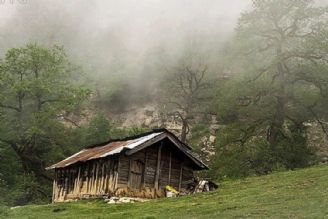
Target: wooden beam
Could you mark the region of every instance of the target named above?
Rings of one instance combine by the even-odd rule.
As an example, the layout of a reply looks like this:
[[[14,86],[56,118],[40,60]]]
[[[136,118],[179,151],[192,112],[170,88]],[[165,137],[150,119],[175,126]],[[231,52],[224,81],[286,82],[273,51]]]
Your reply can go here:
[[[89,167],[89,162],[87,162],[86,168],[85,172],[86,170],[86,193],[88,193],[89,189],[89,172],[90,174],[89,170],[90,172]]]
[[[105,162],[102,162],[102,170],[101,175],[100,192],[103,193],[104,193],[105,188],[104,190],[105,178]]]
[[[178,190],[180,193],[181,189],[182,177],[183,167],[183,163],[181,163],[180,171],[179,184],[179,188]]]
[[[131,166],[132,164],[130,156],[129,158],[129,163],[128,176],[128,180],[127,184],[129,184],[126,186],[131,187],[130,181],[131,179]]]
[[[66,175],[67,179],[66,190],[66,196],[69,192],[70,186],[70,170],[68,166]]]
[[[141,187],[145,187],[145,183],[146,175],[147,162],[148,158],[147,149],[145,149],[145,153],[144,164],[143,174],[142,179],[142,184],[143,186]]]
[[[158,191],[159,187],[159,181],[160,171],[161,155],[161,151],[163,143],[162,141],[158,149],[157,161],[157,165],[155,179],[155,189],[157,189]]]
[[[59,184],[59,190],[58,194],[59,192],[58,198],[60,198],[63,194],[63,190],[62,192],[63,188],[63,184],[64,182],[62,178],[62,169],[59,169],[58,172],[58,177],[60,180],[61,184]]]
[[[108,179],[111,173],[110,170],[110,160],[108,160],[108,157],[105,161],[105,171],[104,175],[105,173],[104,186],[104,190],[106,194],[108,191]]]
[[[168,181],[168,185],[170,185],[171,177],[171,173],[172,159],[172,152],[170,149],[169,162],[169,166]]]
[[[95,176],[95,166],[96,166],[95,162],[92,162],[92,172],[90,173],[92,173],[91,177],[90,181],[91,179],[89,193],[92,194],[94,186]]]
[[[64,196],[64,200],[68,192],[69,181],[68,183],[69,179],[69,169],[66,169],[65,173],[64,171],[65,175],[64,173],[65,179],[65,183]]]
[[[80,184],[81,178],[81,165],[79,165],[78,173],[76,187],[76,193],[78,193],[79,195],[81,188],[80,190],[81,186],[81,182]]]
[[[96,165],[95,174],[94,184],[93,188],[94,194],[97,194],[98,190],[98,185],[99,185],[98,181],[99,177],[99,161],[96,161],[95,164]]]
[[[55,200],[56,194],[56,189],[57,175],[57,171],[55,168],[54,172],[54,176],[53,187],[52,202],[56,201]]]
[[[118,159],[117,170],[115,170],[115,166],[113,166],[113,174],[114,178],[113,181],[115,182],[113,186],[113,191],[117,188],[119,175],[120,165],[120,156],[118,156]]]

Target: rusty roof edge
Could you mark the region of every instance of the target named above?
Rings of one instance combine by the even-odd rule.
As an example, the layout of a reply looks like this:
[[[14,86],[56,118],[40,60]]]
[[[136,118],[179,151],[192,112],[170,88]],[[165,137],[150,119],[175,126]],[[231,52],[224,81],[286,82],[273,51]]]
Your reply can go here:
[[[47,170],[53,169],[57,167],[56,166],[60,163],[70,159],[76,156],[86,150],[84,149],[82,149],[82,150],[66,158],[65,159],[58,162],[50,166],[45,168]]]
[[[58,167],[62,162],[66,161],[75,157],[81,153],[85,151],[91,149],[96,148],[98,147],[88,148],[82,149],[82,150],[74,154],[69,157],[54,164],[50,166],[45,168],[47,170],[58,168],[64,168],[73,164],[80,162],[86,162],[92,160],[107,157],[116,154],[120,153],[125,150],[130,150],[134,148],[132,147],[137,147],[137,146],[142,145],[157,136],[164,133],[165,132],[159,132],[155,131],[157,132],[153,132],[146,135],[139,135],[139,137],[135,138],[131,138],[130,140],[126,140],[124,141],[129,141],[138,140],[142,142],[132,142],[131,145],[128,144],[124,146],[117,148],[114,149],[114,150],[103,154],[98,157],[91,158],[84,161],[77,160],[73,162],[68,163],[63,166]],[[149,136],[151,136],[149,135],[155,135],[151,137],[147,138],[145,137]],[[100,145],[102,146],[97,146],[99,147],[103,147],[107,145]],[[132,144],[138,144],[135,146]],[[121,141],[123,141],[124,140],[119,140]],[[158,134],[156,135],[153,134]],[[141,139],[144,138],[146,139]],[[118,140],[117,141],[114,142],[117,142]]]
[[[204,169],[209,169],[200,159],[199,157],[195,155],[192,151],[192,148],[186,144],[180,141],[181,140],[171,132],[166,129],[162,128],[160,129],[155,129],[150,132],[147,132],[139,135],[131,136],[127,138],[113,140],[103,143],[87,147],[65,159],[58,162],[50,166],[45,168],[47,170],[58,168],[64,168],[80,161],[71,162],[66,164],[62,167],[58,167],[59,164],[63,162],[73,158],[84,151],[90,149],[98,147],[106,146],[106,144],[109,144],[113,142],[123,141],[127,141],[136,139],[148,136],[152,134],[158,133],[158,135],[156,135],[151,138],[147,139],[134,147],[130,146],[131,147],[130,149],[128,145],[117,148],[112,151],[100,156],[99,158],[104,157],[110,156],[114,154],[120,153],[124,150],[130,150],[134,148],[135,147],[139,147],[145,144],[162,133],[166,133],[170,138],[178,147],[182,151],[201,168]],[[98,158],[93,158],[96,159]]]

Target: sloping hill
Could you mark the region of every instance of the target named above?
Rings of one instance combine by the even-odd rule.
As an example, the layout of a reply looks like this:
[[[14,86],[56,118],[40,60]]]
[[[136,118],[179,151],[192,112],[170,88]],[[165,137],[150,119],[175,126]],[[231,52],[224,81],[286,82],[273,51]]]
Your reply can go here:
[[[2,217],[9,218],[31,218],[35,219],[44,218],[140,218],[250,218],[328,218],[328,166],[324,165],[301,170],[282,172],[260,177],[253,177],[242,180],[232,181],[226,181],[220,185],[221,189],[215,192],[199,194],[191,196],[185,197],[155,200],[146,203],[124,204],[110,205],[100,201],[89,202],[85,201],[70,203],[54,204],[37,206],[33,205],[18,208],[2,213]]]

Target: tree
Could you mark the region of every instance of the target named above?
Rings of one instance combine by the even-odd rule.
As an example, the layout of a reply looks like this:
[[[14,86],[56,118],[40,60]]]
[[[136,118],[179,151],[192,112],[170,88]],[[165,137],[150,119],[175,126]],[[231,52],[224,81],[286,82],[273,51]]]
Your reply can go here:
[[[51,156],[57,151],[67,151],[66,144],[67,137],[65,132],[67,126],[64,122],[71,122],[68,116],[79,113],[79,108],[89,95],[89,91],[78,83],[80,76],[75,74],[77,72],[77,68],[70,64],[62,47],[56,46],[49,49],[35,44],[30,44],[24,47],[11,49],[6,53],[5,57],[0,63],[0,141],[4,144],[8,145],[15,153],[21,164],[25,175],[33,175],[39,179],[51,179],[44,173],[44,169],[49,163],[47,162],[53,160]]]
[[[239,143],[243,145],[262,137],[266,139],[272,151],[278,153],[277,151],[287,152],[289,147],[298,145],[290,155],[296,155],[295,151],[306,145],[304,121],[320,121],[328,116],[324,109],[327,105],[328,65],[328,37],[327,8],[315,6],[314,1],[308,0],[254,0],[252,9],[242,14],[238,25],[235,43],[240,65],[241,76],[236,75],[234,80],[226,83],[226,90],[221,93],[220,103],[231,103],[219,106],[220,110],[230,121],[239,123],[235,127],[240,130],[229,142]],[[293,158],[289,158],[289,167],[293,167]],[[276,159],[283,159],[281,153],[276,155]],[[234,89],[234,93],[227,91]]]
[[[104,113],[99,112],[96,115],[90,122],[89,126],[87,129],[86,138],[87,136],[86,142],[87,145],[91,145],[93,144],[105,142],[109,140],[110,138],[110,129],[111,129],[109,121],[106,117]]]
[[[168,76],[164,79],[161,96],[162,108],[165,110],[166,114],[175,116],[181,121],[181,141],[186,143],[186,137],[190,130],[190,123],[196,114],[205,113],[206,103],[210,99],[209,90],[211,84],[208,75],[208,66],[195,56],[192,55],[181,60],[178,64],[168,71]]]

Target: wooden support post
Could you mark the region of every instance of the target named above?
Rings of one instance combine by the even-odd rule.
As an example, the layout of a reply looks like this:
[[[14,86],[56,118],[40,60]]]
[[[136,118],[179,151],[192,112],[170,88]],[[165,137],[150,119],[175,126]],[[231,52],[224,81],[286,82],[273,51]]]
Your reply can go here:
[[[104,181],[104,187],[103,185],[105,193],[107,193],[108,183],[107,184],[108,180],[109,168],[109,160],[105,160],[104,166],[105,170],[105,171],[104,175],[105,174],[104,178],[105,176]]]
[[[64,170],[65,183],[64,192],[64,199],[66,199],[66,196],[68,192],[68,184],[69,186],[68,182],[69,178],[68,180],[69,171],[67,168],[65,172]]]
[[[69,167],[67,170],[66,178],[67,176],[67,187],[66,194],[68,194],[70,190],[71,176],[70,178],[71,174],[71,171]]]
[[[155,189],[158,190],[159,188],[159,182],[160,170],[161,156],[161,152],[163,141],[162,141],[158,149],[157,161],[157,165],[155,179]]]
[[[69,186],[68,193],[72,193],[74,191],[72,191],[74,188],[74,183],[73,179],[74,181],[73,174],[74,176],[74,171],[71,167],[69,170]]]
[[[105,190],[107,194],[108,193],[110,192],[110,184],[112,177],[113,172],[112,171],[113,161],[111,160],[107,160],[107,168],[105,169],[108,169],[104,172],[106,172]]]
[[[94,184],[93,193],[96,194],[98,193],[98,186],[99,182],[98,184],[99,174],[98,175],[99,171],[99,162],[95,162],[96,167],[95,170],[95,177]]]
[[[100,191],[102,193],[104,193],[104,188],[105,174],[105,162],[102,162],[102,167],[101,176]]]
[[[183,163],[181,163],[180,171],[179,184],[179,188],[178,190],[180,193],[181,189],[182,177],[183,167]]]
[[[73,189],[72,193],[75,194],[77,193],[77,189],[78,177],[78,168],[76,167],[74,168],[73,177],[73,181],[74,185],[73,183]]]
[[[60,182],[61,182],[59,185],[60,189],[59,187],[59,197],[58,197],[59,199],[62,195],[63,197],[63,192],[64,180],[62,174],[63,176],[62,171],[62,169],[59,169],[58,172],[58,178],[60,178]]]
[[[115,165],[113,163],[113,175],[114,177],[113,182],[115,182],[113,186],[113,192],[116,188],[117,190],[118,181],[119,173],[118,173],[120,169],[120,157],[118,157],[117,169],[115,169]]]
[[[85,189],[84,189],[86,194],[87,192],[88,194],[89,180],[89,163],[88,161],[85,167],[85,171],[84,169],[85,172],[84,173],[86,182]]]
[[[129,162],[128,177],[128,182],[127,183],[128,187],[131,187],[130,180],[131,182],[131,167],[132,163],[130,157],[129,158]]]
[[[113,192],[115,187],[117,186],[113,184],[117,182],[114,181],[115,177],[114,175],[115,173],[114,169],[115,165],[116,160],[115,162],[115,160],[111,160],[109,164],[109,171],[107,172],[108,176],[107,184],[107,188],[109,192]]]
[[[93,162],[92,165],[91,179],[89,180],[91,180],[90,185],[89,194],[92,194],[93,192],[95,177],[95,162]]]
[[[60,194],[60,187],[58,185],[58,171],[60,170],[56,169],[55,170],[55,194],[53,202],[55,201],[59,198]]]
[[[53,187],[52,202],[54,202],[56,198],[55,199],[56,195],[57,190],[56,192],[57,188],[56,190],[57,175],[57,171],[55,168],[54,172],[54,176]]]
[[[171,177],[171,173],[172,159],[172,152],[170,149],[169,162],[169,166],[168,181],[168,185],[170,185]]]
[[[78,171],[78,172],[75,185],[74,190],[76,194],[79,194],[80,192],[80,186],[81,172],[81,166],[79,166]]]
[[[68,176],[68,194],[69,194],[72,188],[72,177],[73,173],[71,168],[69,168],[68,173],[69,171]]]
[[[144,188],[146,184],[145,182],[146,178],[147,163],[148,156],[147,151],[147,149],[145,149],[144,165],[142,180],[142,187]]]
[[[61,169],[61,182],[62,180],[61,189],[61,197],[65,196],[64,195],[65,185],[66,180],[65,179],[65,173],[64,169]]]
[[[74,177],[74,172],[73,168],[70,168],[69,171],[69,192],[67,193],[71,193],[71,192],[74,188],[73,189],[74,185],[74,181],[73,183],[74,178],[73,175]]]
[[[82,193],[85,193],[85,188],[86,182],[84,183],[84,179],[85,181],[88,179],[86,178],[85,177],[85,171],[86,165],[82,165],[81,168],[80,176],[79,185],[79,195],[80,197]]]

